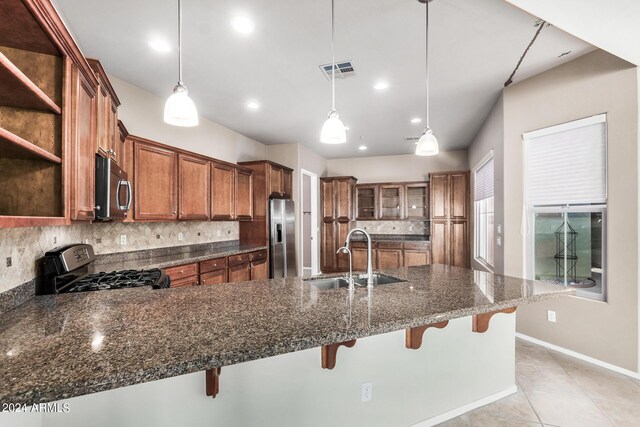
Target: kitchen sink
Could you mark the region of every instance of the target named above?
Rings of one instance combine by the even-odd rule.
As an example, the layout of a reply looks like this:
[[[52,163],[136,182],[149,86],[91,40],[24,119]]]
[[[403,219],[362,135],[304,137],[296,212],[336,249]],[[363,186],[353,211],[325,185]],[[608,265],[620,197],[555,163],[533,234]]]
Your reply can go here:
[[[333,278],[327,278],[307,279],[303,280],[307,283],[320,289],[329,289],[348,288],[349,284],[347,279],[343,277],[335,277]],[[375,286],[404,282],[406,280],[399,279],[392,276],[374,273],[373,277]],[[354,277],[354,281],[355,287],[361,288],[367,286],[367,278]]]

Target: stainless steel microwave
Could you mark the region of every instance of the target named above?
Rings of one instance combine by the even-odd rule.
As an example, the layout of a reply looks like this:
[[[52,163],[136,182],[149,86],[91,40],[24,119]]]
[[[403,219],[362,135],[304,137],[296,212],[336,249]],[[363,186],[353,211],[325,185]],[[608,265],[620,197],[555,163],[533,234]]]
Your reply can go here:
[[[121,219],[126,217],[132,202],[132,189],[127,173],[123,170],[109,158],[105,158],[100,156],[96,156],[95,197],[95,216],[97,220],[102,220]]]

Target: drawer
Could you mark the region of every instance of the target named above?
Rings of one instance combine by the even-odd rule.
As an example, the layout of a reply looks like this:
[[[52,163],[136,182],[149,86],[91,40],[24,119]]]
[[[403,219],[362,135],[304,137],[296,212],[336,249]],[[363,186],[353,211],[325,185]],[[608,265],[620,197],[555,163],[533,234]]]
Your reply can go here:
[[[172,282],[172,287],[174,281],[192,276],[198,276],[198,263],[193,263],[195,264],[190,264],[173,267],[167,268],[164,269],[165,273],[169,276]]]
[[[412,242],[405,242],[404,245],[404,249],[407,250],[425,251],[429,251],[430,249],[430,242],[426,241],[416,241]]]
[[[205,273],[219,269],[226,268],[227,264],[227,259],[227,257],[220,258],[203,261],[200,264],[200,272]]]
[[[267,250],[261,250],[259,251],[253,252],[249,254],[250,256],[250,261],[257,261],[266,260],[267,256]]]
[[[403,244],[402,242],[394,241],[378,241],[377,244],[377,248],[382,249],[401,249],[403,248]]]
[[[240,254],[236,255],[230,256],[228,258],[228,262],[229,266],[240,265],[240,264],[249,263],[250,259],[249,254]]]
[[[170,288],[186,287],[191,286],[196,286],[199,284],[198,277],[196,276],[190,276],[192,277],[187,277],[174,280],[172,277],[170,284]]]

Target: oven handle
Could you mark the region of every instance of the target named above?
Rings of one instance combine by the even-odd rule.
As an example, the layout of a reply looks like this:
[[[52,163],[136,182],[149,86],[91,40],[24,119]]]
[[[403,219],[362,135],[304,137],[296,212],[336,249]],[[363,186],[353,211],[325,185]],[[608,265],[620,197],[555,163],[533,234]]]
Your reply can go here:
[[[116,191],[117,199],[117,205],[119,210],[123,210],[128,211],[130,208],[132,201],[132,193],[130,181],[126,180],[121,180],[118,182],[117,193]],[[127,187],[127,200],[126,205],[120,205],[120,192],[121,188],[123,185]]]

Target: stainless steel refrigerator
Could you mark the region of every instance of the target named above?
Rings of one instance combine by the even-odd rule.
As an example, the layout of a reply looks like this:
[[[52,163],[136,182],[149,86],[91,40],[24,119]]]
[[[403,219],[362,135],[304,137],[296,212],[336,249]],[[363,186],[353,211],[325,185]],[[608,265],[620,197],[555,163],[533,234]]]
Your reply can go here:
[[[269,203],[270,221],[270,278],[293,277],[297,275],[297,271],[295,249],[295,223],[294,204],[292,200],[278,199],[271,199]]]

